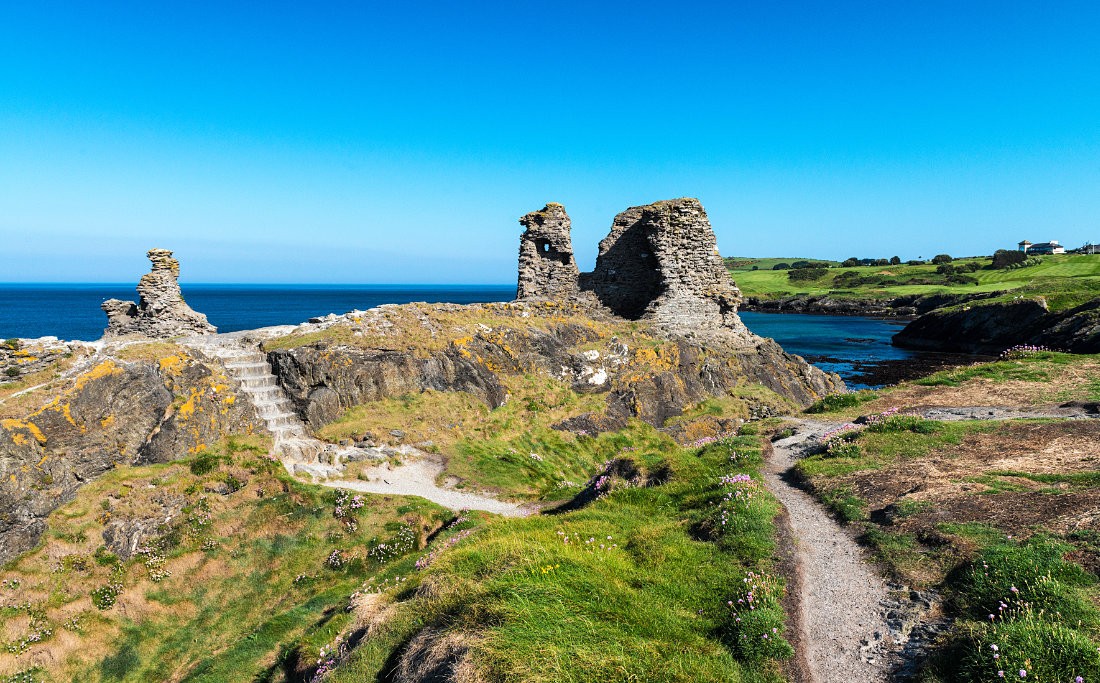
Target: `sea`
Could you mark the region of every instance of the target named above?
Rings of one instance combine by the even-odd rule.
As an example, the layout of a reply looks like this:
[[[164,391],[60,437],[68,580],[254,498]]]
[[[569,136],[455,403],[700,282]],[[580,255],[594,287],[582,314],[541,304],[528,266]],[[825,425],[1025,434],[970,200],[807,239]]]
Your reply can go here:
[[[181,284],[185,300],[223,332],[305,322],[312,317],[371,308],[382,304],[419,302],[460,304],[514,300],[516,293],[515,285],[333,285]],[[873,388],[933,367],[956,364],[973,359],[911,351],[892,346],[890,340],[904,322],[861,317],[743,312],[739,314],[747,327],[757,334],[773,338],[788,351],[802,356],[822,369],[840,374],[850,388]],[[34,338],[45,336],[92,341],[101,336],[107,320],[99,305],[108,298],[136,300],[133,284],[0,284],[0,340],[13,337]]]

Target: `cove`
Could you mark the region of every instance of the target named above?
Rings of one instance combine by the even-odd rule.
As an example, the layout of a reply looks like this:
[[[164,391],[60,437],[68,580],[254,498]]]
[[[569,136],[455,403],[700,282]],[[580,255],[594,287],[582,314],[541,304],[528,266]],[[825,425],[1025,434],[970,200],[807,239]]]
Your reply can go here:
[[[853,316],[838,316],[740,311],[739,315],[747,327],[757,335],[774,339],[787,351],[801,356],[821,369],[839,374],[851,389],[876,388],[905,379],[923,376],[941,368],[975,362],[986,358],[973,355],[915,351],[892,346],[890,338],[906,325],[905,321]]]

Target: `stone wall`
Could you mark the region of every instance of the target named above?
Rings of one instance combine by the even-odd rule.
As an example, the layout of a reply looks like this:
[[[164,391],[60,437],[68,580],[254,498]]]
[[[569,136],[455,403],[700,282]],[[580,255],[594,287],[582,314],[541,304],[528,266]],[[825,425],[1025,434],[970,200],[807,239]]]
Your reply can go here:
[[[559,300],[575,296],[578,291],[578,269],[574,258],[570,235],[571,221],[563,206],[556,203],[549,203],[541,210],[526,214],[519,221],[526,229],[521,238],[519,257],[518,290],[517,299],[543,298]]]
[[[108,325],[103,334],[108,337],[135,334],[158,338],[200,334],[214,334],[217,328],[209,324],[205,315],[195,311],[184,301],[178,282],[179,264],[170,250],[152,249],[146,253],[152,264],[152,270],[141,278],[137,286],[140,297],[139,303],[110,299],[100,305],[108,317]]]
[[[620,318],[649,320],[669,330],[684,332],[711,329],[744,330],[736,314],[741,298],[717,251],[716,239],[705,211],[698,199],[682,198],[627,209],[615,217],[609,235],[601,242],[594,272],[578,274],[569,237],[570,221],[562,205],[552,204],[519,220],[528,228],[521,239],[519,286],[519,298],[564,300],[585,294]]]

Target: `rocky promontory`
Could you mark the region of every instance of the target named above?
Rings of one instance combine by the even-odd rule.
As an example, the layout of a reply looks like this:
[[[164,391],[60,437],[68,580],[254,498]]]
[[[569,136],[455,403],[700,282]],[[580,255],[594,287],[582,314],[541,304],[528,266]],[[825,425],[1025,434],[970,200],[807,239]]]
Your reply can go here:
[[[216,444],[227,435],[262,433],[262,424],[249,402],[239,400],[239,386],[217,363],[180,348],[158,348],[150,355],[140,346],[108,349],[86,359],[72,374],[52,385],[0,402],[4,417],[0,422],[0,563],[33,546],[45,528],[45,519],[49,512],[71,499],[80,486],[115,466],[165,462],[195,454]]]
[[[572,255],[569,217],[561,205],[551,204],[522,218],[518,301],[495,304],[386,306],[281,329],[213,336],[214,328],[183,301],[177,279],[180,264],[164,249],[149,250],[153,268],[139,283],[140,302],[105,301],[110,323],[104,339],[73,356],[62,343],[50,357],[56,378],[0,399],[5,418],[0,426],[0,561],[34,544],[43,531],[45,515],[73,496],[77,487],[115,466],[165,462],[204,452],[232,434],[256,434],[272,436],[274,454],[301,461],[321,458],[326,447],[309,435],[358,406],[428,392],[465,393],[493,411],[505,405],[522,386],[539,381],[583,407],[557,416],[553,429],[580,434],[616,431],[636,419],[661,428],[707,399],[733,400],[741,420],[803,405],[843,388],[842,381],[746,330],[736,314],[741,295],[723,267],[706,213],[697,199],[677,199],[628,209],[616,216],[592,273],[579,273]],[[5,350],[5,362],[46,376],[48,369],[29,350]],[[329,454],[316,473],[342,465]],[[154,339],[185,336],[180,345]]]
[[[997,353],[1013,346],[1024,345],[1038,346],[1076,353],[1100,353],[1100,299],[1062,311],[1051,311],[1043,297],[1036,297],[949,307],[928,312],[912,321],[892,338],[895,345],[909,348],[942,351],[959,351],[971,353]]]
[[[504,304],[394,306],[330,320],[324,333],[293,335],[267,343],[268,361],[302,417],[316,430],[358,404],[425,390],[467,391],[493,409],[507,400],[508,377],[536,374],[556,379],[578,392],[606,394],[602,412],[575,416],[560,426],[589,432],[617,429],[636,418],[660,427],[692,405],[746,385],[759,385],[796,405],[805,406],[822,395],[843,389],[841,381],[747,330],[736,314],[741,295],[725,270],[705,211],[697,199],[684,198],[631,208],[616,216],[609,235],[601,242],[595,271],[580,274],[573,258],[569,217],[562,205],[553,203],[522,217],[518,301]]]

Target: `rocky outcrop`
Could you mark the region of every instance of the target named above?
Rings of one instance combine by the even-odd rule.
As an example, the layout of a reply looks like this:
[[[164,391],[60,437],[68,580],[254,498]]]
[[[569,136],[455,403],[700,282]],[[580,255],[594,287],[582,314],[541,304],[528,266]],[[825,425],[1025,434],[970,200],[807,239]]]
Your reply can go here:
[[[18,339],[0,340],[0,384],[12,381],[47,370],[53,370],[65,359],[85,351],[87,347],[79,342],[62,342],[51,336],[37,339]]]
[[[506,401],[506,376],[541,375],[566,383],[577,393],[606,393],[605,408],[600,414],[580,415],[561,424],[562,429],[591,432],[619,429],[634,417],[659,427],[708,397],[728,395],[731,390],[746,384],[760,384],[797,405],[807,405],[822,395],[844,389],[842,381],[785,352],[774,341],[749,335],[712,335],[702,338],[679,335],[645,337],[642,343],[624,341],[632,324],[611,318],[598,319],[599,325],[581,322],[553,322],[563,311],[552,303],[540,308],[522,303],[460,306],[471,321],[508,314],[509,321],[493,327],[478,323],[475,333],[455,339],[446,349],[420,357],[416,353],[362,349],[325,341],[267,354],[274,372],[296,405],[298,413],[315,429],[340,417],[347,408],[367,402],[416,393],[428,388],[443,391],[467,391],[495,409]]]
[[[590,273],[579,274],[573,257],[569,218],[561,204],[548,204],[543,210],[527,214],[519,220],[527,229],[521,238],[518,299],[568,300],[581,294],[619,318],[648,320],[670,331],[695,332],[706,329],[744,330],[736,314],[741,297],[716,250],[716,239],[705,211],[698,199],[683,198],[630,208],[616,216],[609,235],[601,241],[595,269]]]
[[[813,314],[843,316],[858,316],[892,318],[905,318],[924,314],[940,308],[960,305],[998,296],[999,292],[990,293],[911,295],[883,298],[851,298],[829,295],[797,295],[777,298],[749,297],[743,301],[741,309],[757,312]]]
[[[152,263],[152,270],[141,278],[137,286],[140,299],[138,303],[113,299],[102,302],[101,307],[108,316],[108,326],[103,333],[105,337],[136,334],[157,338],[167,338],[184,335],[213,334],[217,329],[207,321],[206,316],[191,309],[184,300],[178,282],[179,264],[170,251],[162,249],[152,249],[146,254]]]
[[[371,350],[322,344],[270,352],[267,357],[274,373],[304,421],[314,429],[336,420],[348,407],[431,389],[441,391],[465,391],[477,397],[493,408],[503,405],[507,393],[496,376],[482,364],[463,354],[455,347],[426,358],[410,353],[386,350]]]
[[[74,380],[65,390],[24,418],[0,420],[0,563],[33,546],[45,527],[45,518],[51,511],[73,498],[78,487],[116,465],[167,462],[216,445],[225,435],[250,433],[262,424],[247,401],[237,401],[238,388],[218,366],[182,352],[156,361],[129,361],[107,358]]]
[[[521,238],[518,275],[518,299],[544,298],[554,300],[566,299],[577,295],[579,272],[574,258],[570,233],[571,225],[570,218],[561,204],[549,203],[541,210],[526,214],[519,221],[526,229]]]
[[[999,302],[934,310],[915,319],[893,337],[893,344],[907,348],[943,351],[961,351],[971,353],[996,353],[1016,345],[1034,345],[1076,353],[1100,353],[1100,298],[1069,310],[1050,313],[1043,299],[1020,299],[1007,302]]]

